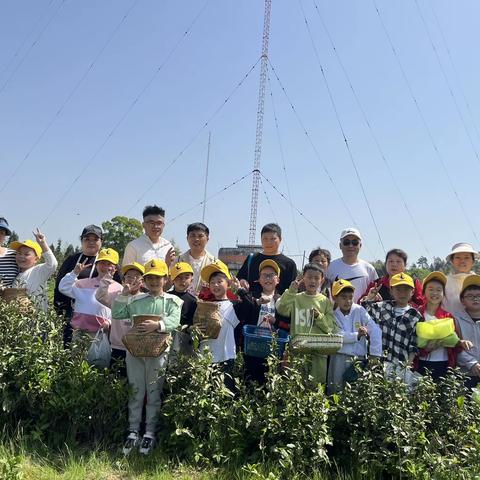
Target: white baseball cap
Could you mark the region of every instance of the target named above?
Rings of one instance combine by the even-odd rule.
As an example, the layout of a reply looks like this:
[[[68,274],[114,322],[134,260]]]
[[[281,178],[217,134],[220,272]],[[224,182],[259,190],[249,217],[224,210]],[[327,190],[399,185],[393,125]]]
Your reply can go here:
[[[453,246],[451,252],[447,255],[446,259],[447,261],[451,261],[453,255],[457,253],[469,253],[473,254],[474,258],[477,259],[480,257],[479,253],[475,250],[471,244],[462,242],[454,245]]]
[[[345,229],[344,229],[341,234],[340,239],[341,240],[347,236],[351,235],[356,237],[360,240],[362,240],[361,234],[360,234],[359,230],[355,228],[350,227]]]

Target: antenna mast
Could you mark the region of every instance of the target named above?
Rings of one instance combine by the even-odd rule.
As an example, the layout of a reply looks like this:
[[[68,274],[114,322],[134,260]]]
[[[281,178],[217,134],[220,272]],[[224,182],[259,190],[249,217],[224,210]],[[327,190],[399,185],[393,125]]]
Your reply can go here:
[[[251,202],[250,222],[249,231],[249,245],[255,245],[257,213],[260,173],[260,166],[262,142],[265,95],[267,77],[268,61],[268,54],[270,27],[271,0],[265,0],[264,24],[263,31],[261,66],[257,113],[256,134],[255,150]]]

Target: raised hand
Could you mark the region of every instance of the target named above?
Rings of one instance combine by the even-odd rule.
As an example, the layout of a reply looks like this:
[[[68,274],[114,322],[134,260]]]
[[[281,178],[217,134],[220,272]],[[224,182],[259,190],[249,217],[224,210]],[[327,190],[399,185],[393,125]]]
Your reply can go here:
[[[168,267],[173,263],[176,257],[176,253],[174,247],[171,247],[168,251],[165,257],[165,261]]]
[[[250,289],[248,281],[245,279],[241,279],[240,282],[240,287],[248,291]]]
[[[87,259],[86,261],[82,263],[78,262],[75,266],[73,272],[78,276],[82,271],[91,266],[91,265],[87,263]]]

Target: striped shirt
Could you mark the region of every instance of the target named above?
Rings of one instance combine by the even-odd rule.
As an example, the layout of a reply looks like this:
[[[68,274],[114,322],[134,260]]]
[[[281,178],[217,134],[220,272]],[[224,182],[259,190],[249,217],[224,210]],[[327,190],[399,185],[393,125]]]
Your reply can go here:
[[[16,263],[16,251],[7,248],[4,254],[0,256],[0,284],[4,287],[10,287],[18,273],[18,267]]]

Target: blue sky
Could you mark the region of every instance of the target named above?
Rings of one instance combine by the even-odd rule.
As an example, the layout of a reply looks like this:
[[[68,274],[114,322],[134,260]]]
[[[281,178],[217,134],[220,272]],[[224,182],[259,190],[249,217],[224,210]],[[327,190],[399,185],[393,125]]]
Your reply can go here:
[[[260,63],[237,90],[233,90],[260,57],[264,6],[261,0],[160,1],[156,0],[81,2],[70,0],[4,0],[0,5],[0,112],[1,212],[23,238],[41,223],[49,241],[75,242],[83,226],[121,215],[140,218],[143,205],[155,203],[167,209],[166,235],[184,248],[186,224],[202,219],[202,207],[191,208],[202,200],[209,130],[212,135],[208,192],[211,196],[252,170]],[[453,243],[466,240],[479,247],[480,227],[478,220],[480,72],[476,60],[480,6],[476,1],[407,0],[402,2],[375,1],[426,123],[421,119],[376,12],[374,1],[273,0],[269,58],[315,147],[315,153],[272,71],[267,87],[261,171],[286,197],[290,188],[292,202],[316,228],[299,215],[265,180],[260,188],[257,226],[276,220],[283,226],[285,252],[295,256],[320,244],[337,256],[339,231],[355,222],[364,235],[363,257],[369,260],[385,256],[349,157],[304,20],[303,7],[326,78],[385,249],[404,247],[413,262],[421,255],[445,257]],[[219,247],[248,242],[251,176],[208,201],[205,220],[211,230],[210,250],[216,254]],[[320,12],[399,187],[399,195],[368,129],[320,21]],[[417,8],[422,12],[454,97],[452,97]],[[272,109],[273,97],[281,142],[280,147]],[[403,197],[419,230],[418,234],[403,202]],[[328,180],[319,156],[332,178]],[[229,101],[214,115],[227,97]],[[162,175],[175,158],[175,164]]]

